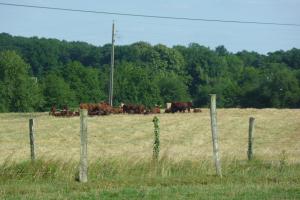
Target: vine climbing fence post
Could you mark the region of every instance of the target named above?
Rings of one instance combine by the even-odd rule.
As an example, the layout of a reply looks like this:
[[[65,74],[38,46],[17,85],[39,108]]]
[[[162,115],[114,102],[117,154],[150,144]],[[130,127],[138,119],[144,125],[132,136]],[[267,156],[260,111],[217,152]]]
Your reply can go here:
[[[253,148],[254,136],[254,132],[255,118],[251,117],[249,119],[249,126],[248,141],[248,150],[247,152],[248,160],[252,160],[253,156]]]
[[[35,128],[35,120],[31,118],[30,120],[29,118],[29,133],[30,145],[31,161],[34,161],[35,159],[35,144],[34,140]]]
[[[221,165],[219,153],[218,141],[217,124],[217,120],[216,103],[216,94],[211,94],[210,110],[211,122],[212,139],[213,147],[213,154],[216,170],[216,172],[218,176],[222,177],[221,169]]]
[[[153,150],[153,154],[152,158],[155,164],[156,163],[157,163],[159,158],[160,144],[160,123],[159,118],[155,116],[153,119],[154,127],[154,139]]]

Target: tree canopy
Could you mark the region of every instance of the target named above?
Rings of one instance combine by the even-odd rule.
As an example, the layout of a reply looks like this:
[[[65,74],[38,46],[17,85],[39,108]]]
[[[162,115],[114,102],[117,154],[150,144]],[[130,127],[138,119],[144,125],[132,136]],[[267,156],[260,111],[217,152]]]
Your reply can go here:
[[[235,53],[229,52],[225,47],[221,45],[213,49],[192,42],[189,46],[179,46],[168,47],[162,44],[152,45],[145,42],[137,42],[130,45],[115,46],[115,62],[114,105],[118,105],[122,102],[129,103],[143,104],[149,107],[156,105],[163,105],[167,102],[176,101],[192,101],[195,107],[208,106],[209,94],[216,93],[218,97],[218,107],[250,107],[263,108],[267,107],[286,108],[300,108],[300,49],[293,48],[292,50],[271,52],[266,55],[262,55],[256,52],[243,51]],[[0,36],[0,112],[47,111],[52,105],[61,106],[66,105],[76,108],[81,103],[107,101],[108,94],[111,44],[96,46],[82,42],[74,42],[60,41],[55,39],[15,37],[2,32]]]

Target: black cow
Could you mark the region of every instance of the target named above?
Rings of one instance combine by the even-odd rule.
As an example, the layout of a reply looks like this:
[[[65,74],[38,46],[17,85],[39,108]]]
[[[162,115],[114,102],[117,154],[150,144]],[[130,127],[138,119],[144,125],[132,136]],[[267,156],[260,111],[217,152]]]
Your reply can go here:
[[[123,110],[123,113],[134,114],[143,114],[145,110],[145,106],[143,105],[136,105],[130,104],[126,104],[122,106]]]
[[[171,105],[171,112],[174,113],[179,111],[180,112],[185,112],[187,108],[188,112],[190,112],[190,110],[192,107],[192,103],[190,102],[172,102]]]

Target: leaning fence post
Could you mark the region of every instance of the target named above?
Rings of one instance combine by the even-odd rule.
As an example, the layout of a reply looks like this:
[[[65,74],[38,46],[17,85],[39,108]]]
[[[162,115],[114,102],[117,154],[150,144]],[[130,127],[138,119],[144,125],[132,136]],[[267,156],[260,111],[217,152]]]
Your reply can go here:
[[[87,110],[85,109],[80,109],[80,136],[81,140],[80,157],[79,176],[79,181],[82,182],[87,182],[88,160],[87,162]]]
[[[254,117],[250,117],[249,120],[249,127],[248,142],[248,150],[247,152],[248,160],[251,160],[253,157],[253,148],[254,136],[253,138],[254,134],[254,133],[255,118]]]
[[[152,158],[155,163],[157,163],[159,157],[160,145],[160,132],[159,121],[158,117],[155,116],[153,119],[154,127],[154,137],[153,152],[153,156]]]
[[[221,169],[221,165],[220,161],[218,143],[217,125],[216,100],[216,94],[211,94],[210,112],[211,120],[212,141],[213,143],[213,155],[215,163],[216,171],[217,175],[221,177],[222,177]]]
[[[34,136],[35,129],[34,125],[35,127],[34,119],[30,118],[32,119],[29,119],[29,131],[30,147],[31,157],[31,161],[34,161],[35,159],[35,151]]]

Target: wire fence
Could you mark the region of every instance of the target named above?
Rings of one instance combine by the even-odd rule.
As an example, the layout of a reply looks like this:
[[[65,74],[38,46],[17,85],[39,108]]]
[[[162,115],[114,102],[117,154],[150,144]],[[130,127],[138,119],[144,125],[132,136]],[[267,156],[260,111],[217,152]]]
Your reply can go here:
[[[80,152],[80,142],[79,131],[80,123],[78,117],[68,118],[55,118],[44,113],[37,115],[33,114],[20,117],[18,115],[5,117],[1,116],[1,127],[0,131],[1,139],[0,151],[1,163],[8,159],[19,161],[30,159],[30,152],[28,118],[35,117],[35,149],[37,158],[54,159],[70,159],[79,160]],[[88,143],[89,161],[96,160],[102,157],[106,158],[113,157],[135,157],[148,158],[152,157],[154,136],[152,119],[154,115],[146,116],[131,116],[122,114],[117,117],[106,116],[104,117],[94,117],[88,118]],[[212,159],[212,141],[210,129],[209,119],[205,114],[205,118],[200,114],[194,114],[163,114],[157,117],[161,117],[161,155],[166,155],[171,158],[178,159]],[[259,125],[260,129],[255,131],[253,145],[254,157],[265,160],[279,160],[284,153],[288,161],[295,162],[299,162],[300,142],[300,133],[297,133],[298,128],[296,120],[295,125],[296,127],[294,132],[290,134],[273,135],[264,133],[271,127],[265,130],[260,130],[265,126]],[[248,120],[244,121],[243,129],[236,130],[229,134],[226,133],[227,129],[224,126],[219,129],[218,143],[219,142],[221,158],[246,160],[248,147]],[[198,124],[193,122],[202,121]]]

